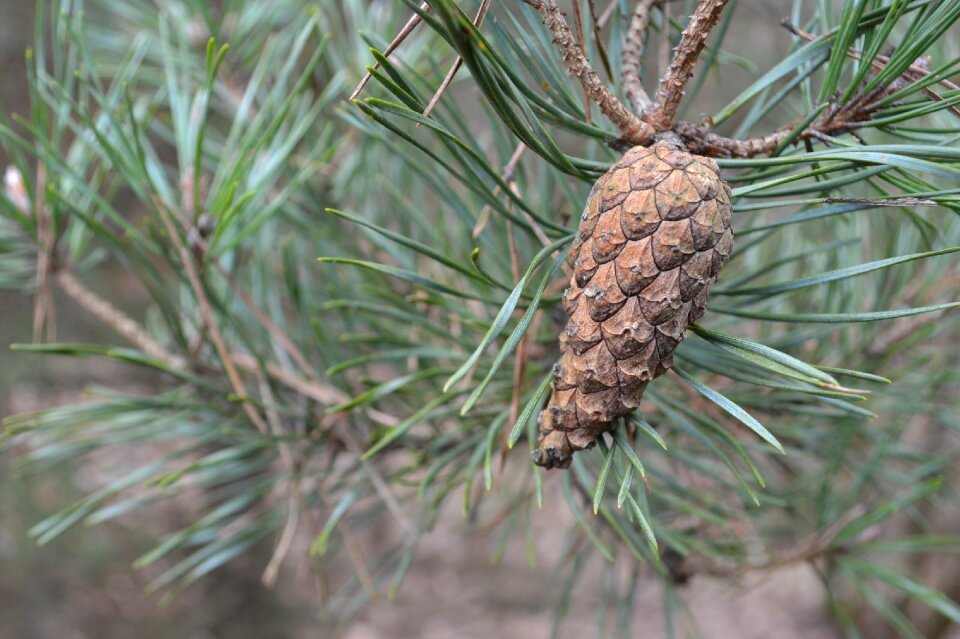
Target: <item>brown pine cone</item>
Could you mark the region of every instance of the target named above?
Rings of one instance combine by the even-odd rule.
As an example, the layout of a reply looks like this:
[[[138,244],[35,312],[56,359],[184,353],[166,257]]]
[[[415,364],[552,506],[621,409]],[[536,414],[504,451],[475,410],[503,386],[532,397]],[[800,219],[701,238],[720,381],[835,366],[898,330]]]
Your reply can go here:
[[[709,293],[733,246],[730,188],[721,178],[714,160],[689,153],[675,140],[662,140],[649,147],[634,147],[593,185],[569,259],[574,272],[563,301],[569,320],[560,338],[561,356],[555,367],[549,406],[540,414],[538,447],[533,456],[534,462],[548,468],[569,466],[574,451],[591,447],[603,432],[613,429],[615,420],[636,408],[648,383],[671,368],[673,351],[685,335],[686,327],[704,314]]]

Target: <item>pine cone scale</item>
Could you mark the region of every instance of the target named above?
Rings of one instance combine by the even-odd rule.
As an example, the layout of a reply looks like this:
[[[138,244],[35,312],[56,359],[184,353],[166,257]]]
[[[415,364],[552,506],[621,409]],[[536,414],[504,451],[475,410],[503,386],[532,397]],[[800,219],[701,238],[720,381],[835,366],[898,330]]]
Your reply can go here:
[[[648,383],[672,367],[674,350],[683,339],[688,325],[703,315],[711,288],[729,256],[733,242],[730,194],[714,160],[690,154],[674,141],[663,140],[648,148],[638,147],[629,150],[593,187],[584,211],[576,239],[568,255],[574,274],[562,301],[569,320],[560,340],[562,355],[554,370],[551,399],[539,418],[539,440],[534,462],[549,467],[568,467],[574,451],[591,447],[602,433],[612,429],[617,419],[637,408]]]

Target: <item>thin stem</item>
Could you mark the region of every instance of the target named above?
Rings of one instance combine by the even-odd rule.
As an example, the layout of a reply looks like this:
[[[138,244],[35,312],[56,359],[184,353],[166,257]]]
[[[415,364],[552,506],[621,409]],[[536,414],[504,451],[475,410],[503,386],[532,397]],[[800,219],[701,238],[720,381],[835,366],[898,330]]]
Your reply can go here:
[[[287,335],[256,302],[251,295],[236,282],[217,260],[212,260],[213,264],[227,282],[233,292],[237,294],[261,325],[283,348],[293,359],[306,376],[310,379],[314,380],[319,378],[317,371],[312,367],[303,353]]]
[[[778,147],[789,135],[790,129],[783,129],[765,136],[745,139],[737,139],[724,136],[708,131],[693,123],[681,121],[675,125],[674,130],[684,142],[690,152],[695,154],[716,157],[723,157],[746,158],[768,154]],[[802,132],[800,138],[805,137]]]
[[[931,74],[924,58],[918,58],[914,63],[907,67],[902,76],[889,87],[890,90],[882,90],[877,93],[881,98],[892,93]],[[793,34],[802,39],[809,42],[817,39],[817,36],[800,29],[787,20],[783,20],[780,24]],[[877,53],[870,62],[872,67],[877,70],[881,70],[890,62],[890,57]],[[921,90],[935,100],[943,102],[945,98],[928,86]],[[937,82],[947,89],[952,91],[960,89],[957,85],[945,77]],[[847,51],[847,56],[854,60],[862,60],[862,52],[850,46]],[[960,108],[952,106],[947,109],[956,116],[960,117]],[[867,109],[873,111],[876,107],[871,100],[864,100]]]
[[[839,519],[826,528],[797,541],[793,546],[782,549],[762,560],[744,563],[722,563],[704,555],[696,554],[688,555],[675,565],[670,566],[670,572],[675,581],[682,582],[697,574],[718,577],[726,577],[741,576],[749,572],[768,571],[785,567],[793,564],[812,562],[819,558],[843,550],[834,543],[838,534],[842,532],[850,522],[863,514],[863,506],[856,506]]]
[[[678,122],[672,128],[686,144],[690,152],[702,155],[744,158],[772,153],[790,137],[796,125],[789,125],[765,136],[745,139],[730,138],[710,132],[690,122]],[[839,133],[848,132],[852,134],[855,129],[868,125],[871,113],[880,107],[879,101],[873,101],[876,96],[886,94],[896,83],[911,79],[904,73],[889,85],[879,86],[867,96],[856,95],[843,105],[833,105],[816,118],[802,131],[797,134],[796,141],[822,140]],[[885,62],[874,60],[872,65],[880,71],[885,67]]]
[[[502,179],[510,185],[515,183],[515,175],[517,166],[523,154],[527,147],[521,142],[515,149],[509,161],[504,166],[501,175]],[[521,210],[520,212],[531,227],[535,236],[544,246],[548,246],[552,243],[540,225],[525,211]],[[472,237],[475,239],[479,237],[489,221],[492,209],[489,205],[485,205],[478,216],[478,220],[472,232]],[[502,191],[501,186],[496,186],[493,192],[494,196],[499,196]]]
[[[421,22],[420,14],[414,13],[397,35],[393,39],[383,53],[384,56],[388,56],[407,38],[417,25]],[[354,100],[363,90],[366,85],[372,77],[372,73],[368,71],[363,77],[358,85],[350,95],[349,100]],[[431,11],[427,2],[422,2],[420,7],[421,11]],[[379,63],[375,63],[373,69],[379,68]]]
[[[71,272],[63,270],[57,273],[55,281],[66,294],[88,312],[149,356],[161,360],[172,369],[185,369],[187,365],[186,359],[172,353],[150,336],[142,326],[108,301],[89,289]],[[237,368],[254,373],[262,368],[269,376],[292,390],[325,406],[340,404],[350,399],[348,395],[334,386],[305,378],[285,370],[270,361],[262,366],[258,359],[249,354],[234,352],[229,357]],[[379,423],[389,426],[396,424],[396,419],[376,411],[372,416]]]
[[[346,444],[348,449],[356,455],[360,465],[367,474],[371,482],[387,509],[400,526],[407,542],[411,542],[417,536],[417,529],[406,515],[398,500],[391,490],[389,485],[377,468],[370,462],[363,458],[364,446],[351,429],[350,424],[346,422],[342,414],[327,416],[344,427],[337,429],[337,434]]]
[[[285,429],[279,415],[271,406],[276,406],[276,400],[262,369],[257,376],[261,393],[265,400],[266,407],[264,412],[273,435],[277,438],[277,444],[281,459],[289,474],[286,487],[287,509],[287,519],[274,551],[261,577],[261,582],[270,589],[275,585],[281,565],[292,547],[300,521],[302,506],[302,491],[298,460],[289,442],[284,442]]]
[[[454,63],[448,72],[440,86],[423,111],[423,116],[428,117],[434,109],[442,96],[454,78],[463,63],[462,57],[458,56]],[[474,24],[479,28],[482,24],[492,2],[492,0],[483,0],[474,19]]]

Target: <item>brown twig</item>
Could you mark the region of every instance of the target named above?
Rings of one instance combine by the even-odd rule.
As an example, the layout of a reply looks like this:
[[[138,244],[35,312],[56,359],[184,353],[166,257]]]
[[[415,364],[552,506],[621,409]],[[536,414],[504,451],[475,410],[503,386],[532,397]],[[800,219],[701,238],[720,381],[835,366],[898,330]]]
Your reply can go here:
[[[691,152],[703,155],[744,158],[771,153],[789,139],[797,124],[789,125],[765,136],[745,139],[730,138],[707,131],[701,127],[688,122],[678,122],[673,129],[681,138]],[[814,140],[828,141],[829,136],[844,132],[854,133],[855,129],[869,124],[870,115],[879,105],[871,100],[887,91],[889,86],[880,86],[868,95],[857,94],[843,105],[830,105],[802,131],[796,133],[796,142]],[[877,68],[882,69],[883,63]]]
[[[611,0],[605,10],[601,14],[597,22],[598,27],[602,29],[614,14],[619,4],[619,0]]]
[[[185,359],[171,353],[149,335],[141,325],[110,303],[86,287],[70,271],[62,270],[56,274],[55,281],[65,293],[79,305],[148,355],[161,360],[173,369],[184,369],[188,365]],[[230,366],[256,374],[264,373],[302,395],[326,406],[347,401],[349,397],[337,388],[314,380],[308,380],[271,363],[264,365],[253,356],[240,353],[228,353],[224,360],[230,362]],[[302,493],[297,476],[297,462],[288,446],[280,444],[281,459],[292,476],[288,492],[288,518],[276,548],[262,576],[263,583],[269,587],[276,582],[280,566],[290,550],[300,521]],[[348,552],[363,586],[371,595],[375,594],[375,586],[359,549],[353,541],[353,533],[347,521],[340,521],[338,526],[345,539]],[[365,468],[374,486],[390,510],[409,534],[413,527],[405,518],[401,508],[376,470],[365,462]],[[278,435],[283,431],[278,415],[267,409],[266,433]],[[389,426],[397,423],[395,418],[371,409],[366,412],[375,421]],[[261,381],[261,388],[268,405],[274,405],[269,386]],[[186,249],[178,235],[174,243],[182,259]],[[167,216],[161,213],[161,217],[168,231],[174,230]],[[234,384],[236,393],[246,396],[246,392],[241,383],[239,391]],[[206,323],[209,330],[219,333],[214,323]],[[359,455],[359,444],[354,440],[351,448]],[[223,344],[222,335],[215,341]]]
[[[458,56],[440,86],[427,105],[423,112],[423,117],[428,117],[432,112],[462,65],[462,57]],[[482,24],[492,2],[492,0],[483,0],[479,8],[474,21],[475,26],[479,28]]]
[[[331,406],[349,401],[350,396],[335,386],[314,380],[309,380],[290,371],[284,369],[272,362],[267,362],[263,367],[267,374],[276,381],[305,397],[313,400],[324,406]],[[261,362],[250,354],[234,352],[230,354],[237,367],[248,372],[254,373],[261,368]],[[373,421],[388,427],[395,426],[398,422],[396,417],[367,407],[366,413]]]
[[[346,550],[356,572],[357,578],[367,595],[374,601],[377,597],[377,589],[361,549],[357,543],[357,538],[345,515],[338,520],[336,526],[341,535]],[[317,491],[321,505],[325,508],[330,508],[331,497],[323,484],[318,484]]]
[[[509,184],[513,183],[517,167],[522,156],[527,147],[521,142],[515,149],[511,157],[504,166],[501,175],[502,179]],[[537,221],[525,211],[521,210],[521,214],[530,226],[533,233],[544,246],[550,245],[551,241]],[[477,239],[483,231],[490,217],[493,208],[489,205],[485,205],[478,216],[477,221],[472,231],[472,238]],[[503,190],[497,185],[492,192],[495,197],[499,196]]]
[[[89,289],[77,279],[71,271],[62,270],[57,273],[55,280],[63,292],[81,307],[125,338],[150,357],[163,361],[168,366],[175,369],[185,368],[185,360],[172,354],[150,336],[138,323],[112,304]]]
[[[414,29],[422,20],[419,14],[414,13],[397,35],[393,39],[388,46],[383,52],[383,56],[389,56],[410,34]],[[351,94],[348,100],[353,100],[357,98],[371,78],[373,74],[368,71],[363,77],[358,85]],[[420,6],[421,11],[429,12],[430,8],[427,2],[422,2]],[[379,61],[372,66],[375,69],[379,68]]]
[[[628,29],[622,54],[622,75],[625,92],[637,113],[641,116],[650,109],[652,104],[649,96],[641,84],[641,55],[644,45],[644,37],[650,23],[650,15],[652,7],[657,4],[659,0],[638,0]]]
[[[669,130],[673,125],[678,107],[685,92],[686,85],[692,75],[696,63],[705,45],[708,35],[717,22],[728,0],[700,0],[699,5],[681,35],[681,41],[676,49],[668,70],[661,80],[656,99],[656,108],[650,120],[657,132]],[[668,37],[665,32],[661,37]]]
[[[629,111],[617,97],[613,95],[587,60],[583,50],[577,43],[566,21],[555,0],[540,0],[538,8],[543,18],[544,23],[553,35],[553,41],[560,52],[571,74],[578,79],[588,97],[596,103],[604,114],[619,130],[623,138],[633,144],[645,144],[650,142],[654,132],[651,126]]]
[[[279,570],[284,560],[292,547],[300,521],[301,505],[301,498],[300,491],[293,486],[294,482],[292,480],[287,492],[288,502],[287,519],[283,530],[272,555],[261,577],[261,583],[268,588],[273,588],[279,575]]]
[[[674,130],[684,142],[691,153],[714,157],[724,157],[745,158],[768,154],[778,147],[789,135],[790,129],[783,129],[766,136],[744,139],[731,138],[708,131],[694,123],[681,121],[674,126]]]
[[[781,25],[793,34],[807,41],[817,40],[818,36],[802,30],[795,26],[788,20],[782,20]],[[905,71],[925,77],[931,74],[927,67],[915,62],[908,67]],[[878,54],[871,61],[871,65],[878,70],[883,69],[890,60],[889,56]],[[955,90],[960,89],[960,86],[945,78],[938,81],[945,88],[949,90]],[[862,60],[862,52],[851,47],[847,52],[847,56],[856,60]]]
[[[89,289],[71,271],[61,270],[55,275],[55,281],[65,293],[81,307],[149,356],[162,361],[169,367],[181,371],[187,367],[186,359],[169,351],[151,337],[142,326],[108,301]],[[230,357],[236,367],[250,373],[255,373],[262,368],[271,378],[303,396],[313,400],[324,406],[330,406],[348,401],[351,397],[334,386],[315,380],[309,380],[270,362],[263,364],[253,356],[245,353],[231,352]],[[395,425],[397,420],[391,416],[369,409],[368,414],[374,421],[389,426]]]
[[[388,510],[400,526],[405,537],[410,541],[416,537],[417,529],[404,512],[402,507],[382,475],[376,467],[363,457],[363,446],[344,419],[342,414],[329,415],[327,419],[335,420],[339,425],[347,427],[337,429],[337,434],[344,442],[349,450],[355,454],[361,466],[370,478],[371,483]]]

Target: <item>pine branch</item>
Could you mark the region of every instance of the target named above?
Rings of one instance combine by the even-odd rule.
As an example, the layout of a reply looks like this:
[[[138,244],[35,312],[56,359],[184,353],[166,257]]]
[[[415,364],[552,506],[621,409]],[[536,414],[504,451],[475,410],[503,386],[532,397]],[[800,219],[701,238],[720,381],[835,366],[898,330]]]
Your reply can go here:
[[[125,338],[150,357],[158,359],[171,369],[183,369],[187,365],[184,359],[171,353],[147,333],[141,325],[106,300],[96,294],[79,281],[73,273],[67,270],[59,270],[55,276],[55,281],[68,296],[93,316]]]
[[[276,541],[261,578],[269,587],[299,560],[294,539],[321,529],[316,548],[351,559],[357,579],[332,596],[337,612],[376,597],[393,570],[397,586],[419,540],[461,494],[470,517],[488,512],[506,540],[529,535],[530,509],[557,507],[552,482],[509,445],[529,436],[550,378],[565,283],[557,257],[582,185],[609,168],[608,132],[583,121],[579,90],[635,142],[650,142],[654,128],[641,81],[643,34],[654,0],[640,0],[627,36],[623,104],[586,58],[590,36],[605,59],[600,29],[617,15],[618,1],[590,7],[571,30],[556,2],[534,1],[555,43],[523,26],[533,13],[489,3],[482,31],[462,17],[456,0],[403,3],[435,14],[417,52],[398,65],[394,54],[421,21],[415,14],[394,38],[372,79],[383,98],[362,103],[370,121],[337,111],[340,72],[366,44],[353,30],[396,25],[392,11],[363,14],[352,4],[321,2],[323,16],[338,27],[321,41],[319,30],[298,25],[286,4],[257,0],[239,4],[228,78],[171,25],[155,39],[154,22],[134,25],[146,38],[130,65],[118,67],[119,30],[86,43],[83,23],[70,12],[50,14],[56,28],[91,57],[80,74],[62,48],[46,57],[35,88],[40,98],[21,134],[0,126],[0,141],[19,154],[16,166],[43,166],[47,186],[33,189],[57,215],[49,283],[145,354],[191,374],[156,380],[158,393],[11,419],[4,437],[25,429],[40,465],[70,461],[75,433],[92,449],[127,439],[130,423],[159,440],[175,433],[191,456],[131,482],[136,489],[204,478],[205,513],[237,497],[252,506],[206,527],[211,545],[166,547],[184,554],[185,584],[213,566],[201,553],[227,558],[258,538]],[[953,106],[955,88],[901,101],[932,82],[925,59],[939,60],[940,27],[960,18],[960,3],[899,3],[903,24],[887,6],[845,11],[841,25],[818,37],[835,41],[799,45],[721,113],[720,123],[756,99],[744,131],[798,93],[793,77],[861,78],[841,95],[771,134],[735,140],[690,122],[670,122],[662,137],[677,133],[692,151],[706,155],[768,158],[728,163],[740,241],[720,284],[730,307],[714,310],[676,352],[692,396],[669,384],[652,383],[636,416],[578,459],[565,479],[576,524],[567,530],[578,559],[559,576],[570,583],[593,556],[613,557],[599,605],[632,600],[657,546],[689,550],[673,575],[712,574],[726,578],[803,561],[829,568],[869,548],[878,521],[930,499],[936,482],[916,479],[943,473],[953,458],[911,450],[900,425],[938,413],[953,390],[954,352],[918,338],[933,331],[949,341],[960,318],[938,299],[956,283],[947,248],[928,246],[956,239],[955,217],[930,210],[933,205],[960,211],[955,186],[958,152],[935,117]],[[106,258],[123,264],[155,297],[172,336],[198,340],[180,354],[84,285],[76,271]],[[9,189],[0,198],[0,283],[34,293],[40,250],[33,207]],[[450,99],[427,119],[419,105],[449,44],[470,67],[481,99],[466,107]],[[675,113],[710,28],[695,16],[670,62],[671,16],[662,11],[662,67]],[[832,511],[858,501],[865,511],[844,533],[772,527],[770,517]],[[48,526],[95,519],[141,496],[99,492]],[[879,125],[912,141],[864,150],[837,137]],[[783,442],[787,456],[773,458],[734,431],[731,418]],[[892,33],[911,33],[898,53],[855,65]],[[342,228],[312,214],[325,205],[351,211]],[[310,267],[317,253],[344,256],[335,274]],[[848,327],[841,341],[824,339],[803,322]],[[444,393],[452,370],[484,379]],[[209,236],[190,227],[176,210],[212,220]],[[255,450],[224,472],[218,459],[250,444]],[[37,352],[111,352],[54,344],[28,347]],[[878,374],[894,354],[900,379],[894,387]],[[881,285],[843,282],[886,269]],[[445,96],[460,62],[455,62],[430,104]],[[245,427],[250,406],[264,419],[265,431]],[[121,208],[116,193],[137,195],[141,209]],[[384,523],[400,532],[364,543]],[[866,321],[923,317],[876,328]],[[849,468],[863,469],[855,486],[843,480]],[[903,46],[916,48],[916,62],[907,68]],[[111,114],[119,119],[104,130],[91,126]],[[680,178],[704,190],[701,173]],[[935,73],[948,74],[957,61],[943,60]],[[222,388],[248,401],[224,402]],[[70,131],[62,140],[46,139],[50,130]],[[811,154],[815,142],[838,149]],[[792,140],[807,147],[781,155]],[[728,64],[719,44],[711,59]]]
[[[292,548],[296,533],[300,525],[303,502],[302,480],[300,468],[301,464],[299,455],[295,455],[290,442],[285,440],[289,436],[275,408],[278,404],[262,371],[258,371],[258,381],[261,395],[265,398],[265,415],[272,434],[278,440],[278,448],[283,464],[289,472],[285,488],[281,493],[286,495],[287,517],[282,532],[269,561],[262,574],[260,582],[270,589],[275,585],[282,564]]]
[[[655,100],[656,106],[649,120],[656,131],[666,131],[672,128],[678,107],[685,92],[685,87],[692,75],[697,61],[706,44],[707,37],[719,20],[722,11],[728,0],[701,0],[696,10],[682,34],[680,43],[675,50],[668,70],[662,79]]]
[[[765,136],[743,139],[721,136],[689,122],[678,122],[673,129],[692,152],[715,157],[748,158],[772,153],[793,137],[794,141],[823,140],[841,133],[850,132],[870,124],[870,118],[880,105],[876,98],[887,93],[897,82],[912,81],[907,77],[902,76],[887,86],[880,86],[868,95],[856,94],[846,103],[841,105],[831,105],[800,131],[795,131],[795,125],[786,127]],[[877,69],[882,69],[885,64],[875,63]]]

